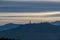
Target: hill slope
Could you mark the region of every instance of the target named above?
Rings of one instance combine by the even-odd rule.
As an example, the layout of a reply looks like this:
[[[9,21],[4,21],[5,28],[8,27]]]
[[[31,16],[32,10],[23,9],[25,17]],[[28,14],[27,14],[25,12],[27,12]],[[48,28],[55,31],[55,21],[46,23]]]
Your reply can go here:
[[[20,26],[20,24],[17,24],[10,23],[0,26],[0,31],[8,30],[11,29],[16,28]]]
[[[11,38],[15,38],[17,40],[60,40],[60,26],[56,26],[48,23],[39,23],[35,24],[29,24],[21,25],[18,27],[13,29],[2,31],[0,31],[0,37],[5,37],[8,38],[6,37]]]

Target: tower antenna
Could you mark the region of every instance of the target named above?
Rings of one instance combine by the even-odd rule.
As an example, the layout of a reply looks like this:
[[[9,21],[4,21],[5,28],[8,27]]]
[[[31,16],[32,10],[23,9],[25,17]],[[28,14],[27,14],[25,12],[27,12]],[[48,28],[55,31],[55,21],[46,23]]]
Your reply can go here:
[[[29,24],[31,24],[31,20],[30,19]]]

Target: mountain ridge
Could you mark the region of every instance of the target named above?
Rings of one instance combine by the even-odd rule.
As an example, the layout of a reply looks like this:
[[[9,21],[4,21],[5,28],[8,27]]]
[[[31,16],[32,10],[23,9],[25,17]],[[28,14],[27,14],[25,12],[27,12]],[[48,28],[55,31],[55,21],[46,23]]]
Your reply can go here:
[[[9,24],[7,24],[0,26],[0,31],[8,30],[11,29],[16,28],[21,25],[19,24],[7,23]]]
[[[44,22],[46,23],[32,23],[28,24],[20,25],[16,28],[15,28],[8,30],[0,31],[0,37],[12,38],[18,40],[50,40],[48,39],[53,40],[59,40],[60,38],[59,39],[60,35],[60,26],[58,24],[58,26],[50,24],[51,23]],[[42,36],[42,37],[41,38],[41,36]]]

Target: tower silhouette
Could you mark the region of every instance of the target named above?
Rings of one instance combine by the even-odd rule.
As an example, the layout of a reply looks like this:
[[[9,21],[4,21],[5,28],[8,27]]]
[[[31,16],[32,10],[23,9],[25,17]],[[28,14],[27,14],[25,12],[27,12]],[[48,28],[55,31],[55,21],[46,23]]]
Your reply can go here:
[[[31,20],[30,19],[29,24],[31,24]]]

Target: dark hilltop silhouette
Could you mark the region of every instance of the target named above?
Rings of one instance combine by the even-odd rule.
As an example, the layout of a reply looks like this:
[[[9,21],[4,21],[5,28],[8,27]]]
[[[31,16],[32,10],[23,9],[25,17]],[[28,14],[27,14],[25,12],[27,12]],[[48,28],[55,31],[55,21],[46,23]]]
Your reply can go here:
[[[3,38],[4,37],[0,38],[0,40],[15,40],[15,39]]]
[[[17,27],[14,28],[11,28],[6,30],[2,30],[0,31],[0,39],[1,37],[4,37],[4,38],[11,38],[11,39],[15,39],[15,40],[60,40],[60,25],[54,25],[52,23],[44,22],[44,23],[30,23],[30,24],[24,24],[24,25],[21,25],[22,24],[18,25],[18,24],[15,24],[15,25],[18,25]],[[3,26],[0,26],[1,27],[5,26],[6,27],[6,26],[9,27],[12,26],[13,27],[11,23],[9,25],[3,25]],[[55,23],[58,22],[56,21]],[[13,25],[14,25],[14,24]]]

